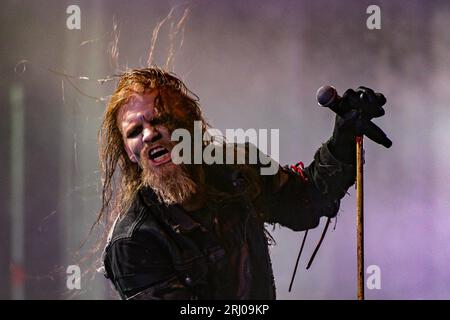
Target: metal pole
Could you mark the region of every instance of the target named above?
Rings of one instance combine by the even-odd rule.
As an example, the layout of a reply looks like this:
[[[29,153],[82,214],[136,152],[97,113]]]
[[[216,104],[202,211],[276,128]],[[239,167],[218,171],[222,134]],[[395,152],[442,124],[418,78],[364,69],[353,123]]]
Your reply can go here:
[[[363,167],[364,163],[363,154],[363,136],[356,136],[356,149],[357,171],[356,178],[357,200],[357,281],[358,285],[357,294],[357,300],[364,300],[364,234],[363,195]]]

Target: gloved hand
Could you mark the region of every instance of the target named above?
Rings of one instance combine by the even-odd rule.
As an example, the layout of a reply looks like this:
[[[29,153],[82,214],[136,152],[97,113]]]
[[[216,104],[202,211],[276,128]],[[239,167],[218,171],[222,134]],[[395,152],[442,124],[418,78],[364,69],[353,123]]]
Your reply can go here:
[[[349,89],[345,92],[340,102],[341,106],[347,112],[342,116],[336,115],[334,128],[332,136],[328,142],[328,147],[331,153],[339,160],[349,164],[356,164],[356,148],[355,137],[363,133],[367,130],[368,124],[371,119],[383,116],[385,112],[382,106],[386,103],[386,99],[382,93],[376,93],[371,89],[366,87],[360,86],[356,91]]]

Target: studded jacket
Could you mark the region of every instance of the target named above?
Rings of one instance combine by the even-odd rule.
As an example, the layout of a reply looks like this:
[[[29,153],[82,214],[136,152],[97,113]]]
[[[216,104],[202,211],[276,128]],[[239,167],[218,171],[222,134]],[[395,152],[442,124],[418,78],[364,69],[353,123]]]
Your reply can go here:
[[[104,255],[105,276],[111,280],[122,299],[275,299],[275,288],[269,252],[270,236],[264,225],[277,223],[297,232],[317,227],[322,216],[335,217],[339,209],[340,200],[355,180],[355,167],[337,160],[329,151],[327,144],[323,144],[317,151],[311,164],[304,169],[300,165],[278,168],[288,174],[288,179],[278,191],[270,190],[277,175],[261,177],[263,211],[247,196],[238,196],[224,203],[219,209],[206,207],[195,212],[187,212],[177,205],[165,206],[158,201],[150,188],[141,190],[127,213],[120,216],[112,227]],[[236,166],[216,165],[208,168],[218,186],[230,192],[242,190],[245,181]]]

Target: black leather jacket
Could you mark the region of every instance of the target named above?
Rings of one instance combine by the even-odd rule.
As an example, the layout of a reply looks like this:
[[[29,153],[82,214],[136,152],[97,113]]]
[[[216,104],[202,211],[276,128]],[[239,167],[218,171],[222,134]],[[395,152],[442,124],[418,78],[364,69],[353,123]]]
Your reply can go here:
[[[305,169],[298,172],[286,167],[279,169],[288,173],[289,179],[275,194],[270,188],[277,176],[261,176],[264,211],[259,211],[248,197],[242,196],[226,203],[215,215],[207,208],[188,214],[179,206],[165,206],[159,203],[151,190],[145,189],[140,192],[129,211],[116,220],[104,252],[105,276],[110,279],[123,299],[275,299],[275,288],[268,246],[268,242],[271,238],[264,227],[265,223],[278,223],[297,232],[317,227],[321,216],[333,217],[338,213],[340,200],[355,180],[355,166],[342,163],[333,157],[325,143],[317,152],[312,163]],[[219,184],[228,190],[242,190],[243,179],[235,170],[223,164],[209,169],[219,172]]]

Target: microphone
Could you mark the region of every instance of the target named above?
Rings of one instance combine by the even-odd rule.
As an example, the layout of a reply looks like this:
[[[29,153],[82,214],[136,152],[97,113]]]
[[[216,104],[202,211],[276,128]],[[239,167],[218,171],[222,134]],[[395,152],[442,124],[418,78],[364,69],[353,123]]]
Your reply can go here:
[[[317,91],[316,95],[319,106],[326,107],[330,109],[334,112],[341,117],[345,117],[343,116],[350,111],[349,107],[341,103],[342,99],[338,94],[335,88],[331,86],[326,85],[319,88]],[[362,119],[360,126],[361,132],[365,135],[370,139],[377,143],[382,145],[387,148],[392,147],[392,142],[380,128],[370,120],[366,120]],[[360,109],[364,109],[364,104],[361,104]]]

